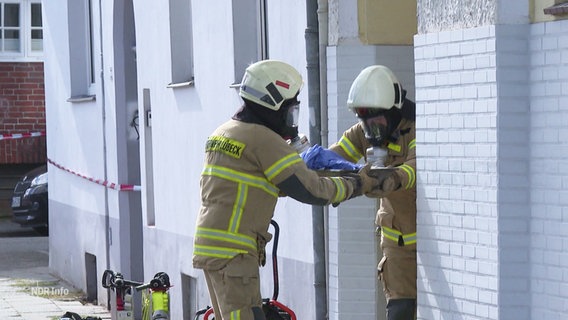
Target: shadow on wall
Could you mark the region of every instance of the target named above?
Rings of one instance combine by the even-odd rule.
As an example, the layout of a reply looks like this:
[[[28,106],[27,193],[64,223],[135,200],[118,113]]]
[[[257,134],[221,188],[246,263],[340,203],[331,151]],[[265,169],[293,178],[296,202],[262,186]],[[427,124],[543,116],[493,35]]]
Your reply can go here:
[[[421,234],[419,231],[418,236],[417,260],[418,266],[417,281],[418,297],[418,317],[424,319],[442,319],[446,318],[439,314],[435,314],[433,310],[452,311],[456,311],[451,315],[453,320],[464,320],[463,315],[456,313],[463,309],[458,306],[455,295],[450,286],[450,282],[442,268],[442,259],[443,255],[438,244],[436,252],[429,251],[424,253],[425,248],[421,245]],[[419,208],[419,223],[428,226],[436,226],[435,218],[428,213],[432,212],[426,202],[425,207]],[[467,290],[466,286],[459,286],[465,290]],[[420,308],[420,306],[427,306],[427,308]],[[416,186],[420,189],[418,181]],[[447,254],[445,258],[451,258]],[[422,189],[420,193],[424,194]],[[427,295],[423,293],[432,293]]]

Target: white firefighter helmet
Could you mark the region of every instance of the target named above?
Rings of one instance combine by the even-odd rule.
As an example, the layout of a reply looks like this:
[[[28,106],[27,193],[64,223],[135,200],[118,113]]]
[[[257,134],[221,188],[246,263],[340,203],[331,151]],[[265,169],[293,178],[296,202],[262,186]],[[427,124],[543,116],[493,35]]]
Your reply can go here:
[[[380,65],[374,65],[363,69],[352,83],[348,96],[347,105],[355,113],[357,108],[380,109],[388,110],[394,107],[401,109],[404,100],[402,87],[393,72],[387,67]]]
[[[283,102],[296,96],[304,84],[299,72],[292,66],[284,62],[276,60],[262,60],[247,67],[240,86],[239,94],[242,98],[253,102],[267,108],[275,111],[279,110]]]

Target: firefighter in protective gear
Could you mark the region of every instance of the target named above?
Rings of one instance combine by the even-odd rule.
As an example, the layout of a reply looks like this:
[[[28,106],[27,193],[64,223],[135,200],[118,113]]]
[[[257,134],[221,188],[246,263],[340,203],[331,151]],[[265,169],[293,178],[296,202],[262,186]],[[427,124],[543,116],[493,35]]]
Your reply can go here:
[[[200,183],[202,204],[197,218],[193,257],[193,267],[203,269],[216,319],[264,319],[259,280],[259,267],[265,264],[265,244],[272,239],[268,229],[273,216],[278,196],[284,194],[306,204],[323,205],[341,202],[367,192],[378,185],[378,179],[354,177],[319,177],[316,172],[308,169],[295,149],[285,141],[298,135],[297,125],[299,102],[297,98],[303,83],[301,75],[291,66],[278,60],[263,60],[248,66],[242,80],[239,93],[245,103],[231,119],[218,127],[207,140],[205,148],[205,161]]]
[[[415,320],[417,290],[416,285],[417,264],[416,259],[416,191],[415,128],[415,103],[405,98],[405,91],[391,70],[384,66],[377,65],[368,67],[361,71],[352,84],[348,97],[347,105],[356,115],[359,120],[357,124],[346,130],[339,141],[329,148],[354,163],[365,157],[367,148],[380,148],[387,151],[383,165],[396,169],[389,175],[383,179],[379,189],[366,193],[367,196],[379,198],[379,207],[375,222],[380,233],[383,256],[378,266],[378,276],[381,281],[387,302],[387,320]],[[363,170],[373,175],[367,165]]]

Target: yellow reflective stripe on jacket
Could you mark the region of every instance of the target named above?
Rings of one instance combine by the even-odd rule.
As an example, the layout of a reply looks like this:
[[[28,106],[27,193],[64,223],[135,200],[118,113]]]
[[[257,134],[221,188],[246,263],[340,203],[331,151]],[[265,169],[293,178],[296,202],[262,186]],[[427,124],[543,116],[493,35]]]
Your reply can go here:
[[[405,189],[409,189],[413,187],[415,184],[416,177],[415,170],[414,168],[406,164],[403,164],[397,167],[401,169],[408,175],[408,181],[405,187]]]
[[[241,319],[240,310],[238,310],[230,312],[230,320],[239,320]]]
[[[302,160],[298,153],[293,153],[286,156],[279,160],[270,167],[264,172],[268,180],[271,180],[277,175],[290,166],[294,164],[302,161]]]
[[[230,259],[234,257],[239,254],[244,254],[248,252],[245,250],[230,248],[212,246],[198,245],[194,245],[194,254],[197,255],[213,257]]]
[[[351,159],[352,162],[357,163],[363,156],[358,152],[356,147],[353,144],[347,137],[343,136],[339,140],[338,144]]]
[[[234,203],[233,208],[232,214],[229,223],[229,231],[235,233],[239,231],[240,224],[245,205],[247,200],[248,194],[248,186],[243,183],[239,183],[238,185],[236,198]]]
[[[392,150],[396,152],[400,152],[402,148],[400,145],[392,143],[388,143],[387,148]]]
[[[416,174],[415,169],[411,166],[404,164],[398,167],[398,168],[402,169],[406,173],[408,177],[408,181],[406,185],[405,184],[405,189],[409,189],[413,187],[414,187],[416,180]],[[408,145],[408,149],[411,149],[416,147],[416,140],[414,139],[410,141]]]
[[[333,201],[331,202],[336,203],[342,201],[346,198],[347,194],[346,186],[344,185],[343,180],[338,177],[330,177],[333,182],[335,183],[337,191]]]
[[[203,169],[202,175],[208,175],[215,176],[232,181],[239,183],[243,183],[250,186],[254,187],[259,188],[276,197],[278,197],[278,189],[271,183],[263,177],[260,177],[244,173],[231,169],[224,167],[212,165],[208,165]],[[297,157],[301,160],[301,158]]]
[[[222,241],[244,246],[256,250],[257,246],[256,240],[249,236],[228,231],[221,230],[201,227],[198,227],[195,236],[205,238]]]
[[[399,243],[399,245],[408,245],[413,244],[417,242],[416,233],[407,234],[405,235],[400,232],[401,231],[396,230],[386,227],[381,226],[381,231],[385,238],[386,238],[395,242]],[[402,244],[400,243],[400,239],[402,236]]]
[[[414,139],[410,141],[408,145],[408,148],[411,149],[416,147],[416,139]]]

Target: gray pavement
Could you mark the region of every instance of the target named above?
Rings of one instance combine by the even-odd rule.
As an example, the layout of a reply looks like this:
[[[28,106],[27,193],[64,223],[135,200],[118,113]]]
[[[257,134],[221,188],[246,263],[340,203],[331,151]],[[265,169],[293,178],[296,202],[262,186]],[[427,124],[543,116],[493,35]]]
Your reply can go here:
[[[85,294],[64,281],[51,274],[49,268],[49,256],[48,237],[41,236],[31,229],[23,228],[7,219],[0,219],[0,320],[58,320],[66,311],[75,312],[83,317],[90,316],[105,319],[111,319],[109,311],[103,306],[94,305],[84,301]]]

